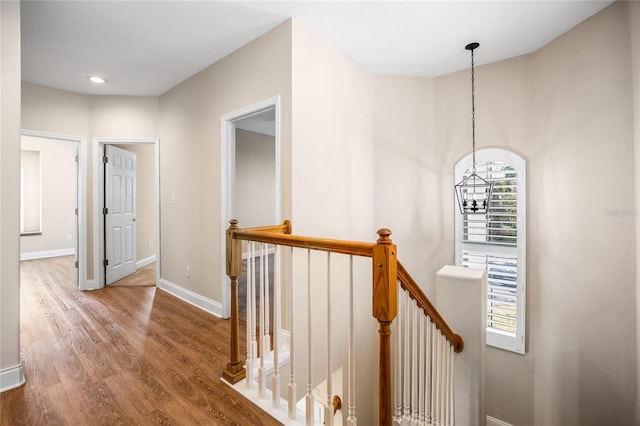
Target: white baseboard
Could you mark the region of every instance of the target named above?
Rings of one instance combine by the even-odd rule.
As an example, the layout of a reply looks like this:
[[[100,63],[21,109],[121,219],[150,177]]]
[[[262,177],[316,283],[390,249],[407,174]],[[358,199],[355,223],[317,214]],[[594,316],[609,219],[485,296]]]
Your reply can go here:
[[[66,249],[62,249],[45,251],[21,253],[20,256],[20,261],[47,258],[63,256],[73,255],[77,254],[75,248],[68,248]]]
[[[161,278],[158,282],[158,288],[159,288],[178,298],[199,308],[209,313],[218,317],[222,317],[222,304],[193,292]]]
[[[14,367],[10,367],[0,370],[0,393],[22,386],[25,382],[25,381],[22,363]]]
[[[139,269],[152,263],[156,261],[156,255],[153,255],[148,257],[137,261],[136,264],[136,268]]]
[[[505,422],[487,415],[486,420],[486,425],[489,426],[513,426],[510,424]]]

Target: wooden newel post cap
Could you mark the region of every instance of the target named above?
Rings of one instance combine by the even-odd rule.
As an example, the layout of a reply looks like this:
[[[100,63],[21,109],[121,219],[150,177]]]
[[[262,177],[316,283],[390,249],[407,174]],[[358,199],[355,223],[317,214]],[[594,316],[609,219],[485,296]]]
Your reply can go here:
[[[233,228],[237,228],[238,220],[236,219],[232,219],[228,222],[230,223],[230,227]]]
[[[393,242],[390,238],[391,234],[392,234],[391,230],[390,230],[386,228],[382,228],[377,231],[377,233],[379,237],[377,241],[378,244],[390,244]]]

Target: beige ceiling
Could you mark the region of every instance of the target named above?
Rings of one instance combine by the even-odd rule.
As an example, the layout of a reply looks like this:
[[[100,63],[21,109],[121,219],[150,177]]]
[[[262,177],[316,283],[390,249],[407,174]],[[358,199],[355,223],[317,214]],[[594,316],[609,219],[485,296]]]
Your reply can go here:
[[[534,51],[612,3],[608,0],[538,1],[288,1],[86,1],[25,1],[21,3],[22,27],[22,73],[24,81],[87,94],[159,95],[196,73],[288,19],[293,18],[342,51],[367,70],[380,74],[437,76],[469,67],[469,56],[463,47],[472,40],[482,43],[476,53],[476,64],[481,65]],[[85,78],[94,73],[109,79],[104,86],[93,85]]]

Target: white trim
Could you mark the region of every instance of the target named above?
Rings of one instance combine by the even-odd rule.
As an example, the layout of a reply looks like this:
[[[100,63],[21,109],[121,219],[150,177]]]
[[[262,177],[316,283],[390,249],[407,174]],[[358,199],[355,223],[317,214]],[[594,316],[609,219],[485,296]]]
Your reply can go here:
[[[234,205],[235,181],[233,177],[235,173],[235,122],[271,109],[275,109],[275,185],[276,209],[275,213],[276,223],[280,223],[282,219],[281,206],[282,202],[281,129],[281,99],[279,94],[270,98],[257,102],[221,116],[221,235],[221,265],[226,265],[226,231],[229,225],[229,221],[235,217]],[[230,283],[224,267],[221,269],[222,318],[230,318]]]
[[[87,290],[87,272],[89,261],[88,257],[87,242],[88,241],[87,185],[88,174],[87,169],[87,141],[85,137],[66,135],[25,129],[21,129],[21,136],[35,137],[78,143],[78,175],[77,202],[78,210],[77,221],[78,233],[76,237],[78,269],[77,273],[78,280],[77,285],[80,290]]]
[[[148,257],[137,261],[136,264],[136,269],[139,269],[148,265],[156,261],[156,255],[153,255]]]
[[[96,290],[100,288],[96,286],[95,285],[95,280],[93,279],[89,280],[87,280],[85,290]]]
[[[93,138],[93,246],[94,282],[98,283],[96,288],[104,288],[104,269],[102,263],[104,256],[104,228],[102,211],[104,202],[103,191],[104,193],[104,171],[101,165],[104,152],[104,145],[113,144],[155,144],[155,196],[156,230],[156,277],[161,277],[161,270],[160,209],[160,149],[159,138]]]
[[[487,415],[486,418],[486,425],[489,426],[512,426],[512,425],[503,421],[492,417]]]
[[[161,278],[157,282],[157,287],[162,290],[180,299],[209,313],[218,317],[222,317],[222,304],[193,292],[169,281]]]
[[[22,386],[26,382],[24,377],[24,373],[22,363],[12,367],[5,368],[0,370],[0,393]]]
[[[76,255],[76,248],[68,248],[67,249],[47,250],[49,251],[32,252],[20,253],[20,261],[39,259],[55,257],[63,256]]]

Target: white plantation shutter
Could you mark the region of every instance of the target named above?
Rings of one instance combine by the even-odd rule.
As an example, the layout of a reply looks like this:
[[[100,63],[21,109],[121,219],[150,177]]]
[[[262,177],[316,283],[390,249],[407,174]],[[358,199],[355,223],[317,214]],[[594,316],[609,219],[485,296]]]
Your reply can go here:
[[[487,214],[461,214],[456,208],[456,264],[466,267],[486,269],[487,273],[487,344],[520,353],[525,353],[525,207],[525,163],[523,159],[508,150],[490,148],[476,151],[476,173],[494,184],[492,197]],[[471,173],[473,155],[469,155],[456,164],[455,181],[460,181],[467,174]]]

